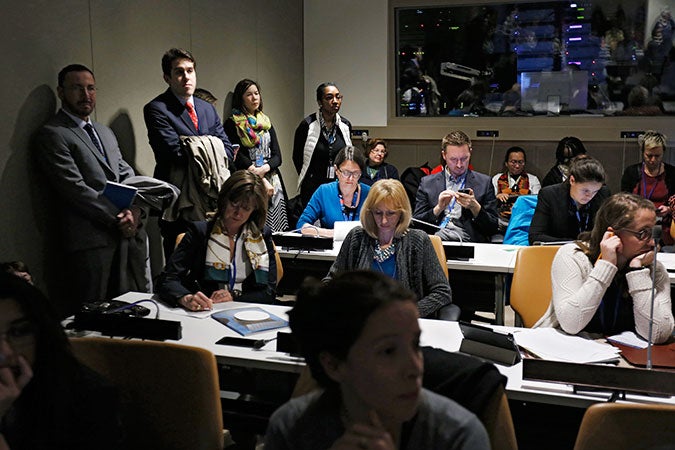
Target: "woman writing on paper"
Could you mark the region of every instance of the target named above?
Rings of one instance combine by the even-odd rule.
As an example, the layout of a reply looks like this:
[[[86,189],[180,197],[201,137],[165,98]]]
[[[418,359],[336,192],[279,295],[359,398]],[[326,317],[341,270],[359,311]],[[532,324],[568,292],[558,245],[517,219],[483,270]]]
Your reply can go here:
[[[534,326],[559,327],[568,334],[576,334],[583,331],[611,335],[625,331],[634,331],[644,339],[648,340],[652,291],[652,271],[656,269],[654,303],[653,342],[662,343],[672,335],[674,322],[671,305],[669,276],[664,266],[658,260],[654,269],[654,241],[652,234],[656,221],[655,207],[651,201],[633,194],[619,193],[609,198],[598,211],[593,229],[579,237],[579,241],[562,246],[555,256],[551,269],[552,291],[552,301],[546,313]]]
[[[355,221],[359,220],[361,209],[371,187],[359,182],[362,173],[365,167],[365,158],[359,150],[352,146],[347,146],[339,151],[335,158],[335,169],[337,176],[337,181],[325,183],[315,191],[298,221],[297,226],[303,234],[333,237],[334,223],[338,221]],[[318,227],[314,225],[316,221],[320,221]]]
[[[314,379],[324,388],[289,401],[274,413],[270,419],[265,441],[265,450],[368,449],[392,450],[397,449],[490,449],[487,433],[477,417],[453,401],[422,388],[423,365],[417,309],[415,305],[415,295],[385,275],[370,270],[343,273],[325,285],[317,282],[305,284],[298,294],[296,305],[289,314],[290,327]]]
[[[276,293],[276,269],[275,252],[271,237],[271,230],[264,226],[267,210],[268,198],[261,178],[251,172],[240,170],[231,175],[223,185],[219,194],[216,215],[212,220],[192,223],[160,275],[156,290],[161,300],[173,306],[179,305],[190,311],[211,309],[213,303],[232,301],[272,303]]]
[[[409,229],[412,213],[409,201],[404,186],[397,180],[380,180],[373,185],[365,202],[360,220],[363,227],[357,227],[348,233],[338,255],[325,280],[329,280],[340,272],[358,269],[369,269],[381,272],[401,282],[403,286],[415,293],[420,317],[435,317],[440,308],[451,303],[452,299],[450,286],[437,258],[428,235],[421,230]]]
[[[274,231],[285,231],[289,228],[286,207],[286,196],[279,169],[282,162],[281,152],[276,133],[268,116],[263,113],[263,100],[258,83],[249,79],[243,79],[235,86],[232,103],[232,115],[224,122],[224,129],[230,141],[241,146],[235,158],[234,164],[238,170],[247,170],[265,179],[270,197],[269,206],[266,221],[266,225]]]

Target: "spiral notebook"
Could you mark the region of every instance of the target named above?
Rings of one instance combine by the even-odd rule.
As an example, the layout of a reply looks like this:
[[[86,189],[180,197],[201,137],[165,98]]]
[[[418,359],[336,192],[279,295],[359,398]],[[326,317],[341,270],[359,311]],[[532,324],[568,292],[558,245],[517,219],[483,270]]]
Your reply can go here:
[[[212,318],[225,325],[243,336],[255,333],[274,329],[287,327],[289,322],[259,307],[244,307],[219,311],[211,315]]]

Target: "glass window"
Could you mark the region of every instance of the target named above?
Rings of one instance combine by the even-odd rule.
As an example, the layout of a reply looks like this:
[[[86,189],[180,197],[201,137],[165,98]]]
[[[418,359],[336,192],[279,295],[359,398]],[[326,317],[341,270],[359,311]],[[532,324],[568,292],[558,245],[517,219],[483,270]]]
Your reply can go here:
[[[590,114],[613,115],[659,115],[675,113],[675,51],[673,47],[673,30],[675,26],[669,7],[675,0],[603,0],[578,2],[566,1],[533,2],[413,8],[395,8],[396,48],[397,116],[513,116]]]

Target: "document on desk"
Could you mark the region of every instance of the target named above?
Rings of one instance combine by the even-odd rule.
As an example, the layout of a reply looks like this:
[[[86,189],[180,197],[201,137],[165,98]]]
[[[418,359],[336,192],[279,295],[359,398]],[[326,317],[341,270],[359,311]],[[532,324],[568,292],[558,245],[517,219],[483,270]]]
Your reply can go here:
[[[514,334],[515,342],[530,353],[542,359],[555,361],[583,363],[616,362],[620,356],[620,350],[608,344],[602,343],[576,336],[569,335],[554,328],[538,328],[534,329],[524,329]]]
[[[211,314],[211,317],[240,334],[244,336],[257,332],[266,331],[274,329],[287,327],[289,322],[258,307],[245,307],[243,308],[228,309]]]

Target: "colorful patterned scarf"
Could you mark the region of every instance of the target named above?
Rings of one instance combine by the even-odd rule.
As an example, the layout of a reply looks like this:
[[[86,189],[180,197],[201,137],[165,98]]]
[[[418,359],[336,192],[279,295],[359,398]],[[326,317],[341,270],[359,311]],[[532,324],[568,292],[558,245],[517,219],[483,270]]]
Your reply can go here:
[[[259,111],[255,115],[245,114],[241,111],[233,108],[232,113],[232,118],[236,126],[238,135],[241,141],[242,146],[249,148],[256,147],[260,142],[261,136],[263,133],[271,128],[271,121],[263,112]]]
[[[205,278],[224,283],[229,283],[231,267],[231,253],[235,250],[230,248],[230,244],[229,237],[223,231],[218,221],[214,226],[208,241],[205,263]],[[268,250],[262,235],[253,224],[248,223],[243,226],[240,235],[244,242],[244,249],[247,257],[255,274],[256,281],[259,283],[267,283],[269,267],[269,257]]]
[[[502,173],[498,180],[498,192],[501,193],[511,194],[526,195],[530,193],[529,180],[527,173],[523,172],[517,181],[517,190],[513,190],[514,186],[509,186],[508,181],[508,173]]]

